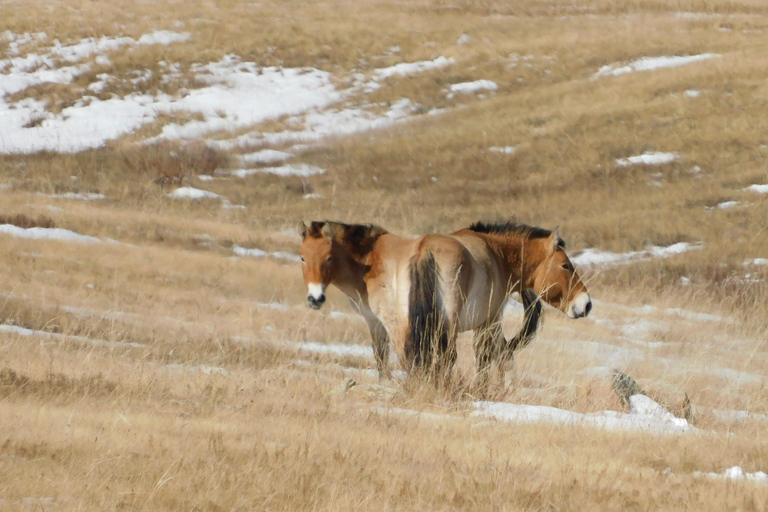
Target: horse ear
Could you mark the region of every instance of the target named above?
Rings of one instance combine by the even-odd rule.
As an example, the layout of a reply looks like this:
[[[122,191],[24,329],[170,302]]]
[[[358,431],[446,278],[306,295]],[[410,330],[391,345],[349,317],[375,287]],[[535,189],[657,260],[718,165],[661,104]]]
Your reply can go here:
[[[333,238],[337,235],[339,231],[339,227],[335,223],[327,222],[323,225],[321,232],[322,236],[329,240],[333,240]]]
[[[308,233],[308,228],[304,222],[305,221],[301,221],[298,226],[298,232],[302,239],[303,240],[305,239]]]
[[[552,253],[557,251],[561,243],[561,238],[559,232],[559,225],[553,231],[550,237],[550,244],[551,242],[550,249]]]

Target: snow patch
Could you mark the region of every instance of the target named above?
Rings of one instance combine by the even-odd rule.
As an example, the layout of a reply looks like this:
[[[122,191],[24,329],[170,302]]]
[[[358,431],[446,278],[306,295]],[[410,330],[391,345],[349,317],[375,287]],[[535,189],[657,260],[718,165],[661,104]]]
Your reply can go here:
[[[510,155],[516,152],[517,150],[517,146],[506,146],[502,147],[489,147],[488,151],[496,153],[507,154],[505,155]]]
[[[251,164],[262,164],[279,162],[293,158],[294,154],[270,149],[266,149],[254,153],[239,155],[239,159],[242,163]]]
[[[422,61],[410,63],[403,63],[385,68],[380,68],[375,70],[375,79],[385,79],[394,76],[404,76],[412,74],[421,73],[430,70],[448,66],[455,63],[454,58],[446,58],[441,56],[431,61]]]
[[[546,423],[592,427],[615,431],[627,431],[644,432],[660,435],[679,434],[698,431],[684,419],[676,417],[650,398],[643,395],[634,395],[630,397],[630,412],[626,414],[610,411],[586,414],[545,406],[521,405],[509,403],[480,401],[472,403],[475,409],[471,416],[490,418],[511,423],[525,424]]]
[[[768,194],[768,184],[754,184],[744,189],[746,191],[754,192],[764,194]]]
[[[704,477],[713,479],[734,480],[742,480],[761,483],[768,483],[768,476],[765,472],[759,471],[752,473],[747,473],[739,466],[734,466],[727,469],[722,473],[717,473],[711,472],[707,473],[699,472],[694,472],[693,475],[697,477]]]
[[[641,155],[633,156],[623,159],[616,159],[616,165],[620,167],[626,167],[639,164],[648,165],[662,165],[670,163],[676,160],[680,156],[676,153],[662,152],[646,152]]]
[[[592,265],[615,265],[626,264],[637,261],[646,260],[650,258],[664,258],[703,248],[703,244],[690,244],[686,242],[680,242],[678,243],[664,247],[654,246],[642,251],[635,251],[624,253],[615,253],[607,251],[602,251],[592,248],[588,248],[582,251],[577,255],[570,258],[574,264],[587,266]]]
[[[601,67],[591,78],[593,80],[608,76],[618,76],[634,72],[649,71],[658,69],[676,67],[685,65],[714,58],[719,58],[720,54],[707,53],[698,55],[686,56],[644,57],[624,65],[612,64]]]
[[[296,165],[286,165],[278,167],[269,167],[253,169],[243,169],[231,171],[230,174],[237,177],[242,178],[256,174],[273,174],[279,176],[295,176],[306,177],[327,173],[324,169],[314,166],[306,164],[298,164]]]
[[[489,80],[476,80],[476,81],[453,84],[449,88],[452,93],[473,93],[485,90],[494,91],[498,89],[498,85],[494,82]]]
[[[65,199],[76,200],[89,201],[105,199],[107,198],[104,194],[96,193],[76,193],[68,192],[70,193],[54,194],[41,194],[45,197],[56,199]]]
[[[271,257],[292,262],[300,262],[301,258],[295,254],[283,251],[269,252],[256,248],[249,249],[235,245],[233,249],[234,254],[238,256],[258,258]]]
[[[181,187],[166,195],[167,197],[184,200],[188,199],[190,200],[211,199],[224,200],[223,196],[221,196],[212,192],[194,188],[192,187]]]
[[[42,240],[54,240],[87,243],[99,243],[102,241],[97,238],[80,234],[73,231],[60,228],[44,228],[40,227],[24,228],[8,224],[4,224],[0,226],[0,234],[6,234],[20,238]]]
[[[27,337],[32,336],[40,336],[62,341],[75,341],[96,346],[100,346],[126,348],[139,348],[146,346],[143,344],[132,342],[111,342],[103,340],[90,338],[82,336],[74,336],[57,333],[52,333],[45,331],[34,330],[6,324],[0,324],[0,332],[3,332]]]

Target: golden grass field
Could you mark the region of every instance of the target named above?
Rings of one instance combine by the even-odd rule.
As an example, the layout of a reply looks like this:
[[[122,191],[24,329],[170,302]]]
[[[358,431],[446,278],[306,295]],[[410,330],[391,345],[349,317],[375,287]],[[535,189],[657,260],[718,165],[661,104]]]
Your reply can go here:
[[[94,243],[0,237],[0,510],[293,510],[767,510],[768,483],[703,476],[739,465],[748,473],[768,470],[768,267],[744,263],[768,255],[768,196],[744,188],[768,182],[768,6],[761,0],[445,0],[106,2],[102,0],[0,1],[0,32],[48,34],[19,48],[22,55],[89,37],[140,36],[159,29],[192,34],[186,42],[118,49],[67,84],[38,84],[4,96],[7,103],[40,100],[53,115],[71,107],[101,72],[118,78],[96,96],[100,101],[135,93],[176,95],[202,86],[191,68],[233,54],[262,66],[313,67],[329,73],[338,89],[349,87],[354,76],[401,63],[453,58],[453,65],[384,80],[374,92],[346,95],[334,108],[375,104],[382,113],[403,97],[420,106],[414,115],[381,129],[322,139],[301,149],[291,162],[321,167],[326,174],[303,177],[261,174],[202,182],[196,175],[237,168],[238,155],[262,146],[212,150],[195,143],[142,144],[168,124],[199,120],[195,113],[175,112],[95,149],[74,153],[0,154],[0,214],[3,223],[50,225],[102,240]],[[375,223],[405,235],[455,231],[474,221],[511,219],[548,228],[560,227],[571,255],[589,247],[619,253],[686,242],[702,247],[676,256],[579,268],[596,302],[591,317],[574,322],[550,309],[535,341],[517,354],[513,386],[493,391],[492,400],[585,412],[626,411],[614,395],[583,376],[592,367],[617,367],[648,386],[688,393],[695,432],[670,435],[565,424],[491,421],[473,414],[471,338],[462,335],[456,385],[448,391],[413,382],[377,382],[372,358],[305,350],[299,342],[369,346],[368,331],[337,290],[321,311],[308,310],[299,263],[272,257],[234,257],[235,246],[298,253],[298,221],[327,219]],[[677,67],[593,79],[601,67],[647,57],[707,54],[720,57]],[[183,184],[214,192],[245,208],[224,209],[217,200],[179,201],[165,196],[179,185],[153,183],[161,175],[185,175]],[[667,165],[617,167],[616,160],[648,151],[675,152],[680,157]],[[494,93],[446,95],[451,83],[494,80]],[[285,116],[258,125],[265,133],[292,127]],[[161,61],[179,64],[179,77],[165,83]],[[106,198],[86,202],[53,194],[98,193]],[[504,317],[507,334],[518,328],[519,312]],[[11,40],[0,38],[0,59],[11,58]],[[150,69],[151,78],[133,84],[130,73]],[[210,136],[224,141],[251,128]],[[511,155],[488,150],[515,145]],[[292,151],[289,142],[268,148]],[[342,392],[349,377],[359,384]],[[744,411],[739,419],[722,411]]]

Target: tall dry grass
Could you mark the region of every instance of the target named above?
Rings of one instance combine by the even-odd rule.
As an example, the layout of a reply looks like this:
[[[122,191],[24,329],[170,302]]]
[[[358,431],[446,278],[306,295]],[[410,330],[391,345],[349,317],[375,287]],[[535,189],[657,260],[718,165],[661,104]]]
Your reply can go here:
[[[545,1],[183,2],[127,4],[69,1],[0,4],[1,30],[46,32],[49,39],[20,48],[23,54],[86,37],[141,35],[161,28],[192,33],[189,42],[110,53],[110,73],[119,78],[150,68],[156,77],[134,89],[122,80],[104,94],[177,92],[198,86],[188,68],[232,53],[264,65],[317,67],[331,72],[341,88],[354,72],[442,56],[455,58],[455,65],[419,75],[389,79],[372,95],[349,97],[346,103],[381,102],[381,109],[404,96],[428,109],[447,108],[440,116],[421,115],[382,131],[335,139],[304,150],[295,160],[323,167],[328,174],[301,179],[266,176],[200,182],[196,175],[235,165],[236,155],[174,145],[138,146],[169,118],[103,148],[72,155],[51,154],[0,156],[2,218],[28,227],[41,222],[103,239],[98,245],[3,238],[0,247],[0,323],[37,333],[6,328],[0,339],[0,510],[649,510],[764,510],[768,494],[764,486],[694,476],[738,465],[751,472],[767,469],[763,420],[724,420],[716,408],[768,413],[765,385],[768,291],[765,267],[744,267],[744,260],[768,255],[768,198],[742,190],[752,183],[768,183],[765,117],[768,11],[761,1],[549,0]],[[369,345],[367,329],[335,290],[321,313],[304,308],[305,291],[298,265],[271,258],[233,258],[233,245],[295,252],[299,219],[325,219],[378,223],[401,234],[454,231],[479,219],[514,219],[550,228],[560,225],[572,253],[589,246],[619,252],[682,241],[703,243],[701,251],[623,266],[581,269],[596,300],[594,320],[570,321],[549,310],[539,338],[517,355],[514,386],[496,391],[495,399],[588,412],[623,408],[610,391],[585,385],[583,369],[614,364],[638,379],[688,392],[699,434],[672,437],[546,424],[523,425],[488,422],[471,415],[471,388],[440,390],[417,383],[376,385],[372,359],[301,351],[294,342]],[[590,80],[601,66],[648,56],[700,54],[719,53],[722,58],[662,71]],[[165,196],[173,186],[153,182],[162,175],[183,175],[186,184],[217,192],[246,210],[227,210],[216,202],[179,202]],[[95,67],[69,86],[37,88],[16,96],[48,100],[51,111],[61,111],[102,68]],[[681,158],[664,167],[617,168],[615,160],[645,151],[677,151]],[[495,80],[500,89],[482,101],[475,96],[446,97],[449,84],[479,79]],[[471,340],[461,336],[458,384],[472,378]],[[181,64],[178,81],[161,84],[160,60]],[[106,199],[87,202],[47,197],[66,192],[106,194]],[[671,308],[721,315],[723,322],[681,317]],[[644,322],[655,324],[634,338],[621,329]],[[511,156],[487,151],[492,146],[518,146]],[[741,206],[730,210],[706,209],[731,199]],[[520,327],[513,314],[503,322],[507,334]],[[344,393],[338,387],[350,377],[359,383]],[[303,199],[309,189],[324,198]],[[398,408],[434,414],[406,415]]]

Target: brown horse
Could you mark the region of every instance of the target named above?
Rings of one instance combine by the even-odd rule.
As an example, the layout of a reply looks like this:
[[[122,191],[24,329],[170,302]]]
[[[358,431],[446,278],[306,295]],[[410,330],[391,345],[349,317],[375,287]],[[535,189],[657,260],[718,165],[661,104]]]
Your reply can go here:
[[[485,377],[492,361],[497,360],[501,369],[510,369],[513,351],[528,343],[535,330],[540,312],[539,298],[573,318],[585,317],[593,306],[586,289],[564,251],[565,245],[558,233],[513,223],[499,224],[478,223],[449,235],[429,235],[414,239],[400,237],[374,225],[351,225],[326,221],[299,224],[304,279],[308,289],[308,306],[318,309],[324,304],[326,287],[332,283],[347,295],[353,308],[365,318],[369,328],[380,376],[389,376],[387,363],[390,338],[405,369],[434,370],[446,376],[456,359],[456,338],[459,332],[474,330],[478,376]],[[504,339],[500,324],[502,306],[512,292],[520,292],[526,306],[526,316],[522,331],[510,341]]]

